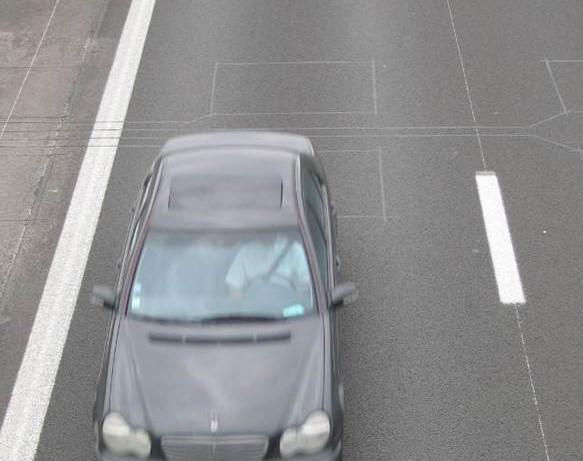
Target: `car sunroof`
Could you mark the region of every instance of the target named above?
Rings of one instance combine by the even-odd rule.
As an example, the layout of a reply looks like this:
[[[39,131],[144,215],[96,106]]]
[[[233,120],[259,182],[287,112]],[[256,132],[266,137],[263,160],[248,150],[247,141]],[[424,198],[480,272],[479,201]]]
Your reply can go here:
[[[195,175],[177,175],[172,180],[168,205],[170,210],[185,210],[198,211],[228,209],[268,209],[275,210],[281,208],[283,184],[281,178],[276,176],[261,176],[207,175],[203,176]]]

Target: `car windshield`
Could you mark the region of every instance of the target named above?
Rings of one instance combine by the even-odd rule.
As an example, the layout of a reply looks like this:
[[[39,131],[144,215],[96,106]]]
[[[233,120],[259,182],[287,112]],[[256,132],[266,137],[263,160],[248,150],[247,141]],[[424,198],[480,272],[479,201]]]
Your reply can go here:
[[[301,236],[297,230],[267,232],[198,234],[168,231],[151,231],[147,237],[141,254],[129,301],[129,311],[131,315],[153,320],[185,322],[210,321],[273,320],[305,316],[314,312],[314,298],[310,272]]]

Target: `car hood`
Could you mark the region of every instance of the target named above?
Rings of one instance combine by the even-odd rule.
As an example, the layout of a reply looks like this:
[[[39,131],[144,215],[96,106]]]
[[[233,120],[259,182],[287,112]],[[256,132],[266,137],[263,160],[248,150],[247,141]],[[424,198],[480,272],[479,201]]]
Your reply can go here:
[[[321,317],[313,316],[286,322],[251,324],[175,326],[161,325],[126,318],[121,324],[114,353],[110,385],[110,410],[120,412],[134,425],[147,428],[157,434],[210,433],[213,418],[217,424],[216,433],[274,433],[288,426],[299,423],[314,409],[321,408],[324,384],[324,337]]]

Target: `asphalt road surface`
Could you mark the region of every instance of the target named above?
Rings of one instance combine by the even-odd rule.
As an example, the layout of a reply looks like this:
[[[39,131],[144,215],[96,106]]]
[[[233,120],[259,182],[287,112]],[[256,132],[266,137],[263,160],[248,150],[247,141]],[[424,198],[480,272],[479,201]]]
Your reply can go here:
[[[92,285],[113,282],[131,206],[145,172],[167,138],[179,134],[225,128],[273,129],[308,134],[324,160],[338,207],[343,279],[357,281],[361,299],[341,314],[341,340],[346,392],[345,460],[352,461],[583,460],[583,309],[583,240],[581,232],[583,213],[583,6],[579,0],[462,1],[458,0],[215,0],[211,1],[157,0],[124,128],[37,452],[36,460],[93,460],[92,397],[109,315],[88,304]],[[499,180],[526,303],[506,305],[500,301],[476,183],[477,171],[495,171]],[[88,132],[79,130],[76,144],[86,143]]]

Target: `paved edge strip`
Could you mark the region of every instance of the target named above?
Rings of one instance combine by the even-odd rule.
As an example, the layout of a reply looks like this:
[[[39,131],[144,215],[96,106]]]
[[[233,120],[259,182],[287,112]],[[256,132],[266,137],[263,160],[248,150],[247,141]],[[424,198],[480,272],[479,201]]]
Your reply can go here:
[[[500,300],[504,304],[525,304],[525,299],[523,289],[507,219],[497,175],[493,172],[484,171],[476,173],[476,180],[488,242]]]
[[[103,94],[91,137],[93,145],[87,148],[51,265],[29,338],[0,431],[0,451],[3,461],[33,461],[39,441],[71,320],[74,311],[111,171],[117,150],[118,140],[100,139],[106,131],[102,131],[104,125],[117,126],[126,116],[156,0],[134,0],[131,4]]]

